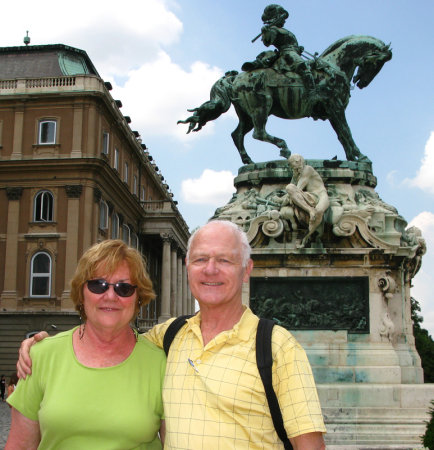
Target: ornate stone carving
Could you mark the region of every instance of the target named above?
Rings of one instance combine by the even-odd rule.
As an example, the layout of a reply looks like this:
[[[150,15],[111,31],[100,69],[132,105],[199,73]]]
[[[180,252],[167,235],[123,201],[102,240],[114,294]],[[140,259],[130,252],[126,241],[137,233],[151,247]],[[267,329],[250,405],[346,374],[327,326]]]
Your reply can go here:
[[[251,243],[263,241],[257,237],[261,234],[273,239],[275,243],[285,241],[287,249],[307,247],[339,246],[339,241],[345,238],[363,240],[369,247],[389,249],[396,249],[403,245],[409,246],[420,245],[419,241],[412,231],[406,236],[404,231],[406,223],[394,207],[382,201],[374,189],[376,181],[369,164],[365,163],[345,163],[341,161],[322,161],[312,160],[303,165],[302,172],[307,166],[310,176],[294,176],[292,168],[281,160],[247,166],[240,169],[239,176],[234,180],[237,191],[227,204],[217,209],[213,217],[234,222],[241,226],[248,234]],[[312,188],[309,184],[309,179],[315,179],[316,184]],[[306,198],[311,201],[310,205],[302,202]],[[328,239],[324,245],[324,235]],[[298,158],[297,154],[290,158]]]
[[[392,271],[388,270],[385,275],[379,278],[378,282],[378,286],[379,286],[381,290],[386,303],[392,298],[396,290],[396,284],[395,280],[391,277],[391,272]]]
[[[427,249],[425,240],[422,236],[421,230],[414,226],[407,229],[403,234],[403,243],[404,245],[412,248],[413,252],[412,256],[405,259],[405,281],[409,281],[416,275],[420,268],[422,263],[422,258],[425,253]]]
[[[93,192],[94,197],[94,201],[95,203],[99,203],[101,201],[102,197],[102,193],[100,189],[96,187],[94,187]]]
[[[393,321],[390,316],[389,311],[388,303],[390,299],[392,299],[397,287],[395,281],[391,275],[391,270],[387,270],[384,276],[380,277],[378,281],[378,285],[380,288],[383,296],[384,304],[384,311],[381,320],[381,325],[379,329],[379,334],[383,337],[392,342],[394,334],[395,326]]]
[[[66,193],[69,199],[70,198],[80,198],[83,188],[83,186],[81,185],[66,185],[65,188]]]
[[[20,200],[21,196],[22,196],[23,188],[21,187],[8,187],[6,188],[6,192],[8,199],[8,200],[12,201],[13,200]]]
[[[394,334],[395,326],[389,315],[388,311],[386,310],[383,315],[382,318],[382,324],[379,330],[379,334],[390,342],[392,342]]]

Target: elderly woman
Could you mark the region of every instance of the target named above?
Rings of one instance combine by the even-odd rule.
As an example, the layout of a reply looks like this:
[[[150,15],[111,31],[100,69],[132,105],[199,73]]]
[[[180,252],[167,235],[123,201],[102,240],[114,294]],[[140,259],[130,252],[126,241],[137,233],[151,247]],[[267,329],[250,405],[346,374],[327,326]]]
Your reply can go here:
[[[159,436],[164,439],[163,409],[161,392],[165,369],[165,359],[164,352],[136,333],[130,326],[140,307],[155,297],[149,277],[140,254],[119,240],[106,240],[88,249],[81,258],[71,284],[71,297],[84,323],[80,326],[47,339],[32,348],[33,371],[30,377],[20,381],[14,393],[8,401],[12,407],[12,425],[5,449],[80,449],[158,449],[162,447]]]

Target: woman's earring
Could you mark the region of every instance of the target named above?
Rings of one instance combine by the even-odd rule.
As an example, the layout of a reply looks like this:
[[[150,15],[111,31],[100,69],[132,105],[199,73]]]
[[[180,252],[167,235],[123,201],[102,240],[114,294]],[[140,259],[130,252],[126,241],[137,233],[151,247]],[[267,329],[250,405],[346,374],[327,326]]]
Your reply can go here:
[[[79,339],[81,340],[83,338],[85,330],[85,322],[84,322],[82,318],[84,309],[83,310],[83,305],[82,303],[79,305],[80,321],[81,322],[83,321],[83,322],[84,323],[80,323],[79,330]]]

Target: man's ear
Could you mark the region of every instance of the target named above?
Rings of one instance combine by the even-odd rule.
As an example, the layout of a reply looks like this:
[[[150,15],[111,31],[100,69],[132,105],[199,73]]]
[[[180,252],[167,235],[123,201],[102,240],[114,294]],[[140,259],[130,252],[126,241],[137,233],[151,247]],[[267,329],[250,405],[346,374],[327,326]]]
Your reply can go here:
[[[252,271],[254,264],[252,259],[249,259],[249,260],[245,269],[245,272],[243,278],[243,282],[247,283],[249,281],[250,275]]]

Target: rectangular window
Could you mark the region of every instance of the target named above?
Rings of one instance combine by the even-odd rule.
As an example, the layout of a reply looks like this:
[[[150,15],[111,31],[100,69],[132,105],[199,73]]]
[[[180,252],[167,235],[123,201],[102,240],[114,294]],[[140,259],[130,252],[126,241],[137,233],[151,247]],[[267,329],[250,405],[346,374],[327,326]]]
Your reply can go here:
[[[112,239],[118,239],[119,237],[119,217],[115,212],[112,217],[112,230],[111,235]]]
[[[130,229],[127,224],[126,226],[125,223],[122,227],[122,240],[128,245],[130,245]]]
[[[102,149],[102,153],[106,155],[110,154],[109,153],[109,134],[108,132],[104,132],[103,134]]]
[[[41,191],[35,196],[34,207],[34,220],[38,222],[49,222],[53,221],[53,198],[52,194],[48,191]]]
[[[102,201],[101,200],[100,207],[100,222],[99,227],[104,230],[108,228],[108,207],[106,202]]]
[[[145,200],[145,188],[143,185],[141,188],[141,194],[140,199],[143,203]]]
[[[45,120],[39,122],[39,134],[38,143],[41,144],[55,144],[56,136],[56,121],[52,120]]]
[[[129,170],[128,163],[129,162],[125,162],[124,167],[124,176],[123,181],[127,183],[128,183],[129,177],[128,168]]]
[[[119,172],[119,150],[116,148],[115,147],[114,154],[114,169],[118,170]]]
[[[131,233],[131,244],[130,242],[131,247],[138,249],[138,237],[136,233]]]
[[[137,195],[137,186],[138,182],[137,177],[138,176],[134,175],[133,180],[133,194],[136,195]]]

